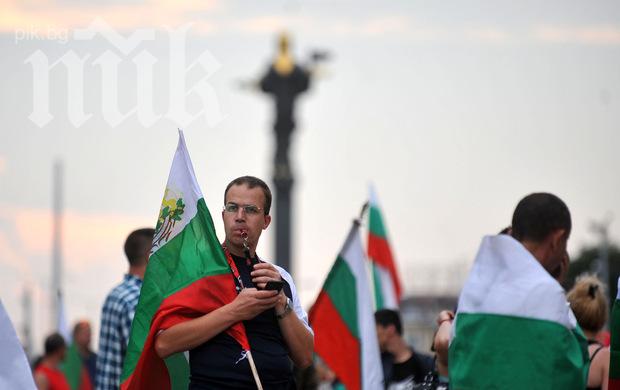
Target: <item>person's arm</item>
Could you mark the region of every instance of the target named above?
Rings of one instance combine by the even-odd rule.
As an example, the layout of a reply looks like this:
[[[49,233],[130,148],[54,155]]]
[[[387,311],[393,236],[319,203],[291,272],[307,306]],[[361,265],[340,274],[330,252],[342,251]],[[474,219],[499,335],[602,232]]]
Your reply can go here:
[[[311,365],[313,361],[313,356],[314,340],[313,336],[300,319],[295,312],[292,301],[290,311],[285,312],[287,298],[283,291],[280,294],[280,298],[276,306],[275,311],[277,316],[284,316],[278,320],[281,332],[286,342],[290,352],[291,358],[298,368],[303,369]]]
[[[452,324],[454,317],[454,313],[448,310],[444,310],[439,313],[437,319],[438,329],[435,335],[433,345],[436,352],[437,360],[437,370],[440,376],[448,377],[448,354]]]
[[[277,291],[259,291],[254,288],[246,288],[241,291],[234,301],[200,317],[180,323],[162,331],[156,336],[155,349],[158,357],[165,358],[177,352],[185,351],[197,347],[238,322],[253,318],[264,311],[275,306],[279,298]]]
[[[39,372],[36,372],[34,376],[34,380],[38,390],[48,390],[48,381],[45,375]]]

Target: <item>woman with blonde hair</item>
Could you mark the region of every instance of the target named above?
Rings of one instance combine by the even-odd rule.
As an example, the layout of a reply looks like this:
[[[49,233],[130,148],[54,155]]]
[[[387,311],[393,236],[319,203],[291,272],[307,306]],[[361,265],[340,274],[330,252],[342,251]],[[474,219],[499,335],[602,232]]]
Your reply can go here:
[[[590,358],[590,365],[587,384],[587,389],[598,389],[607,390],[608,386],[608,379],[610,352],[609,348],[602,345],[596,338],[597,334],[602,330],[606,323],[608,316],[608,305],[604,290],[604,285],[596,276],[586,275],[578,278],[574,286],[568,293],[567,298],[580,326],[588,340],[588,350]]]

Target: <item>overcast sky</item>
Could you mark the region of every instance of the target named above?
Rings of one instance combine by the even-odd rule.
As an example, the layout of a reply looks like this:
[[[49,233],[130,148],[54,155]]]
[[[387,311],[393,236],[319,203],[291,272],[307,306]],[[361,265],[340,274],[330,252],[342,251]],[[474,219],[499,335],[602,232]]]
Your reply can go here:
[[[611,239],[619,241],[620,185],[617,177],[620,112],[620,4],[616,1],[405,1],[383,2],[343,1],[124,1],[104,2],[1,0],[0,20],[1,75],[0,116],[3,121],[0,146],[0,296],[16,326],[24,322],[19,300],[26,286],[34,292],[35,347],[52,328],[48,307],[50,283],[52,163],[59,158],[65,166],[64,285],[69,321],[86,316],[98,327],[100,307],[107,291],[121,280],[126,265],[121,246],[130,230],[155,223],[177,139],[176,127],[183,126],[197,176],[222,238],[220,211],[224,187],[232,178],[249,173],[270,180],[272,104],[268,97],[239,85],[260,78],[274,55],[276,33],[290,31],[297,59],[304,62],[313,50],[326,50],[332,55],[297,106],[298,127],[291,152],[295,174],[294,274],[303,302],[311,304],[339,250],[351,223],[366,199],[370,182],[375,185],[407,292],[457,290],[483,236],[507,226],[518,199],[533,191],[551,191],[565,200],[571,210],[575,227],[568,247],[575,256],[582,245],[595,242],[589,222],[612,216]],[[73,56],[84,63],[68,72],[62,61],[45,72],[49,77],[49,123],[38,125],[33,115],[40,78],[35,77],[35,62],[67,60]],[[141,99],[153,99],[154,118],[131,113]],[[112,124],[105,93],[117,95],[121,119]],[[274,234],[270,228],[263,237],[258,253],[271,259]],[[205,112],[184,124],[172,113],[185,106],[190,113]],[[171,51],[172,37],[187,29],[183,50]],[[183,103],[170,87],[185,81],[189,93]],[[70,80],[82,80],[82,97],[71,96]],[[114,81],[104,80],[105,67],[117,61]],[[76,31],[105,31],[109,32],[76,40]],[[145,72],[144,61],[152,61],[153,77]],[[185,72],[185,67],[198,60],[204,60]]]

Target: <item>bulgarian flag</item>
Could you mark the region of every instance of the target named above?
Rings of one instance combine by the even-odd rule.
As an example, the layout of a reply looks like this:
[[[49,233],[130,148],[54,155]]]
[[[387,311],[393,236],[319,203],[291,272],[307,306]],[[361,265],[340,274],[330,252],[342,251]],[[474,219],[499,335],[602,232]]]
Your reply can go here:
[[[608,390],[620,390],[620,277],[618,280],[618,294],[613,305],[610,326],[611,337],[610,350],[610,360],[609,375]]]
[[[366,270],[364,250],[359,233],[359,223],[355,222],[338,257],[329,274],[318,297],[309,314],[310,322],[315,334],[315,351],[344,385],[348,390],[365,389],[382,389],[383,374],[377,338],[369,280]]]
[[[157,332],[176,324],[205,314],[234,300],[237,294],[226,257],[217,238],[210,214],[196,180],[183,135],[180,130],[178,145],[172,165],[156,227],[152,249],[135,315],[121,379],[121,389],[187,389],[189,381],[189,365],[184,353],[178,353],[163,360],[156,355],[154,344]],[[249,344],[242,322],[226,330],[249,355]]]
[[[376,195],[372,186],[370,190],[369,209],[368,252],[368,256],[371,266],[373,281],[375,306],[377,310],[387,308],[398,309],[401,296],[401,286],[396,266],[388,240],[385,226]]]
[[[472,269],[459,298],[458,306],[449,353],[450,389],[481,389],[498,388],[510,390],[535,389],[585,389],[588,371],[588,357],[586,339],[578,326],[575,318],[567,303],[563,289],[548,273],[523,245],[508,235],[497,235],[484,237]]]

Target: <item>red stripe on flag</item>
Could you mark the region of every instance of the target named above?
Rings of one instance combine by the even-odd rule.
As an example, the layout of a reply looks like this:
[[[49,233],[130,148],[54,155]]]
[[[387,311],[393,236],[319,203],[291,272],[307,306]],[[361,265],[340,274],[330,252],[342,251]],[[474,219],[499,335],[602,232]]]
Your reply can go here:
[[[608,384],[608,390],[620,390],[620,379],[616,379],[610,378]]]
[[[165,299],[153,317],[148,335],[140,357],[133,372],[121,385],[121,390],[156,389],[170,389],[171,383],[164,360],[158,357],[154,347],[156,334],[160,330],[169,328],[174,325],[208,313],[230,302],[236,297],[235,286],[230,273],[205,277],[193,283]],[[250,349],[243,323],[239,322],[226,331],[246,350]]]
[[[315,333],[315,351],[325,362],[330,369],[333,370],[339,380],[344,384],[347,389],[361,389],[361,366],[360,351],[361,347],[359,341],[351,332],[348,328],[328,295],[325,291],[321,291],[309,314],[311,325]]]
[[[388,242],[383,238],[375,235],[369,232],[368,241],[368,256],[375,262],[389,271],[395,288],[397,301],[400,302],[401,296],[401,287],[400,282],[393,257]]]

